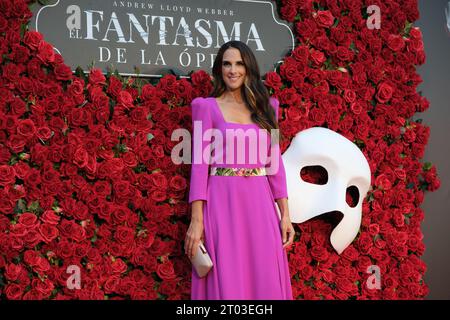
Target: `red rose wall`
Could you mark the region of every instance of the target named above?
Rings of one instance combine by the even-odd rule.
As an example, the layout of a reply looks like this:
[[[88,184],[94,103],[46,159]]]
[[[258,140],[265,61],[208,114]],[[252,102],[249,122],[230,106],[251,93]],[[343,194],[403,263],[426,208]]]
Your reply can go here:
[[[168,74],[154,83],[104,74],[93,68],[85,79],[81,72],[74,75],[42,35],[24,28],[32,16],[28,8],[29,0],[0,0],[0,299],[189,299],[191,268],[182,246],[189,221],[188,193],[190,165],[174,165],[169,154],[176,143],[169,138],[175,128],[191,128],[190,102],[197,96],[207,96],[212,86],[209,74],[202,71],[192,73],[189,81]],[[424,248],[420,225],[425,213],[419,208],[425,193],[439,188],[435,166],[421,162],[429,135],[429,128],[412,117],[429,108],[427,100],[415,91],[421,80],[415,69],[426,61],[420,32],[413,24],[419,17],[417,1],[344,0],[340,1],[284,0],[275,2],[282,18],[295,24],[296,48],[275,71],[265,75],[265,85],[281,104],[282,150],[286,150],[290,140],[298,131],[315,126],[328,127],[355,142],[366,156],[372,171],[372,187],[364,201],[362,225],[358,237],[339,257],[328,242],[332,225],[320,219],[296,225],[296,239],[288,253],[294,298],[299,299],[422,299],[429,290],[423,280],[426,267],[421,258]],[[381,29],[368,30],[366,8],[375,4],[381,8]],[[68,268],[71,264],[80,267],[81,289],[67,288]],[[381,289],[370,289],[368,268],[377,265],[381,273]]]

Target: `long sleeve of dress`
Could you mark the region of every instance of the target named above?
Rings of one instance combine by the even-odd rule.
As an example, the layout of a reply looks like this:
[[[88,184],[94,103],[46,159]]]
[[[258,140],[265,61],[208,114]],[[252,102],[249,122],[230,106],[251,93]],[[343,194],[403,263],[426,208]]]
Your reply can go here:
[[[207,191],[209,171],[209,158],[205,159],[203,156],[205,148],[210,145],[210,139],[207,139],[204,134],[206,130],[212,128],[212,120],[209,106],[203,97],[198,97],[191,101],[192,118],[192,142],[191,147],[192,161],[190,183],[189,198],[188,202],[190,203],[196,200],[207,200]],[[210,155],[209,151],[207,154]]]
[[[275,144],[273,151],[278,158],[278,169],[276,173],[272,174],[268,174],[267,176],[269,183],[274,199],[288,198],[286,176],[284,165],[282,159],[279,144]],[[271,96],[270,101],[274,108],[277,121],[278,121],[279,105],[279,101],[275,98]]]

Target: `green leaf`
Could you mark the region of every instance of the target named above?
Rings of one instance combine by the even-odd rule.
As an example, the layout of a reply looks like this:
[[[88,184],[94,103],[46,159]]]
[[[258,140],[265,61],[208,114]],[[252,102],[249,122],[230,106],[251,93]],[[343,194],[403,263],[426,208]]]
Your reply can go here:
[[[17,163],[18,161],[18,159],[16,155],[13,155],[9,161],[8,164],[11,166]]]
[[[410,31],[413,25],[413,23],[411,22],[406,21],[405,26],[403,31],[403,35],[405,36],[409,36]]]
[[[34,213],[38,211],[40,209],[39,202],[40,201],[34,201],[29,205],[27,210],[29,210],[29,211]]]
[[[406,187],[406,189],[413,189],[414,187],[414,183],[410,182],[412,183],[409,183]]]
[[[25,212],[26,208],[25,201],[24,199],[19,199],[17,203],[16,207],[18,211],[18,212],[22,213]]]
[[[75,75],[80,78],[86,81],[86,76],[83,69],[79,66],[75,69]]]
[[[20,37],[23,38],[25,33],[27,29],[27,25],[25,24],[21,24],[20,31]]]
[[[153,139],[154,137],[154,135],[150,133],[148,133],[147,136],[147,142]]]
[[[354,42],[351,42],[349,46],[349,49],[353,51],[357,50],[356,49]]]
[[[337,18],[335,18],[335,20],[332,26],[332,27],[336,27],[339,23],[340,20]]]
[[[432,163],[428,162],[425,162],[423,165],[423,170],[425,171],[429,171],[432,167]]]

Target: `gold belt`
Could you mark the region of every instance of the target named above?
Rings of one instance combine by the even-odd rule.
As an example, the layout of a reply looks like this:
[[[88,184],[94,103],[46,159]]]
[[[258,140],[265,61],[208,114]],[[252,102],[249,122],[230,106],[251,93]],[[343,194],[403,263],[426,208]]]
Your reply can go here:
[[[227,176],[262,176],[266,175],[266,172],[265,167],[249,168],[241,168],[219,167],[210,167],[210,175]]]

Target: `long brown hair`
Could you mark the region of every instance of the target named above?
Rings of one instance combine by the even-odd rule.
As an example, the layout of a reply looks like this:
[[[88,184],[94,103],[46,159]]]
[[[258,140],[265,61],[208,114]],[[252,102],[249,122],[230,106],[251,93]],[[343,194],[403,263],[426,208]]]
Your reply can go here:
[[[241,94],[246,105],[251,112],[251,120],[261,128],[267,129],[270,135],[270,129],[279,129],[274,110],[269,101],[270,96],[268,91],[261,80],[259,67],[256,59],[251,49],[244,42],[232,40],[226,43],[221,46],[214,61],[212,72],[214,78],[213,81],[214,86],[210,96],[217,97],[221,96],[226,90],[226,85],[223,79],[222,72],[223,55],[227,49],[234,48],[239,50],[246,70],[246,79],[244,84],[241,88]],[[281,139],[281,132],[278,137]]]

